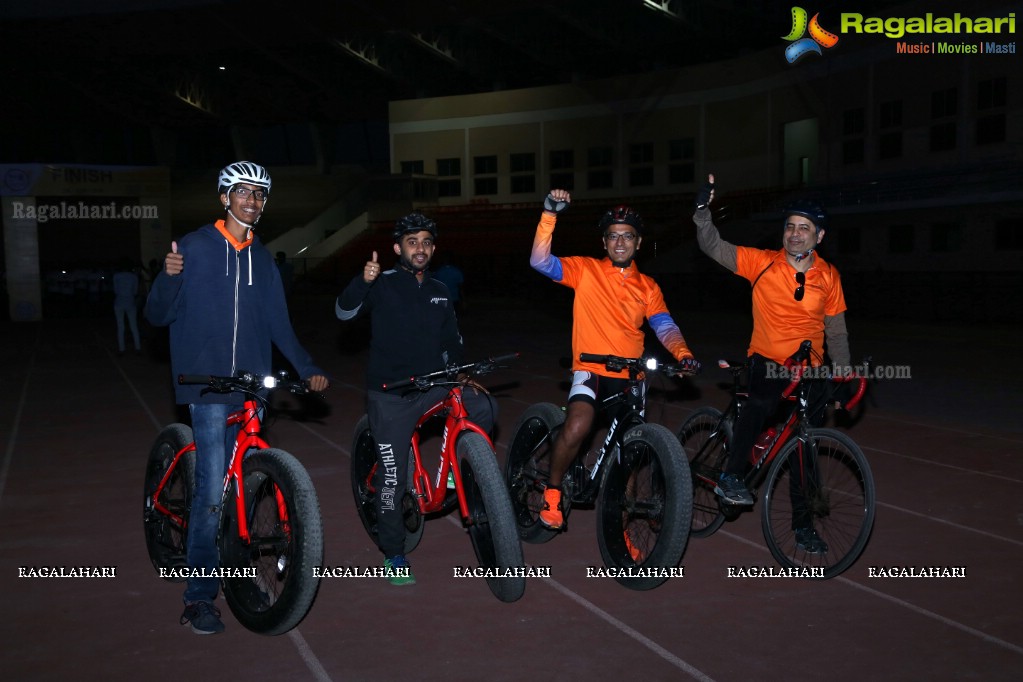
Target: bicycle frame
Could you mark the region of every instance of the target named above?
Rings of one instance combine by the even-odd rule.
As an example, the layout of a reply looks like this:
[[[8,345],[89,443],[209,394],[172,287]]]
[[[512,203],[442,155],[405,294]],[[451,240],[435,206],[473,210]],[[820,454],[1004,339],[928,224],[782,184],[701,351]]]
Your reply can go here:
[[[761,454],[750,470],[744,477],[744,482],[753,489],[760,483],[769,466],[787,443],[795,436],[803,445],[808,442],[807,432],[808,426],[809,384],[802,379],[807,366],[800,363],[789,366],[792,376],[789,384],[781,393],[782,399],[796,402],[768,450]],[[733,379],[735,386],[732,399],[719,422],[719,428],[730,419],[736,421],[741,410],[742,401],[749,394],[738,391],[740,369],[733,368]],[[712,487],[718,483],[697,470],[694,474]],[[865,389],[864,381],[848,407],[852,407],[862,396]],[[800,472],[804,471],[802,454],[802,447],[797,450]],[[710,438],[703,447],[707,447],[714,439]],[[859,379],[852,377],[845,379],[836,379],[850,381]]]
[[[239,537],[246,544],[250,544],[250,536],[248,531],[242,475],[242,462],[245,454],[250,448],[265,449],[270,446],[260,436],[261,429],[260,406],[256,400],[250,399],[244,402],[243,408],[229,414],[226,421],[227,426],[240,426],[230,457],[227,472],[224,478],[222,496],[222,506],[226,504],[231,483],[234,482],[236,491],[235,500]],[[152,496],[154,509],[172,519],[184,529],[187,525],[186,521],[172,512],[159,502],[163,488],[171,477],[183,454],[197,450],[194,441],[175,454],[172,464],[168,468]],[[280,517],[285,522],[285,532],[287,532],[287,513],[285,501],[279,490],[274,489]]]
[[[446,483],[449,471],[453,474],[459,509],[462,519],[469,519],[469,512],[460,472],[457,466],[457,456],[456,445],[458,438],[463,432],[470,431],[481,435],[493,450],[493,444],[487,433],[470,419],[462,400],[462,387],[457,385],[450,388],[445,397],[426,410],[417,422],[411,440],[411,445],[414,469],[412,479],[412,486],[420,511],[424,515],[442,511],[447,491]],[[430,482],[429,473],[423,464],[421,447],[422,427],[433,419],[443,417],[444,421],[440,452],[440,462],[436,482]],[[373,482],[378,465],[374,463],[367,478],[369,489],[374,492]]]
[[[568,480],[575,486],[573,471],[586,471],[586,482],[572,492],[572,500],[579,504],[594,502],[600,482],[600,477],[607,455],[615,448],[620,448],[623,433],[630,427],[644,422],[643,413],[645,409],[645,392],[641,390],[641,384],[644,378],[640,372],[633,377],[630,372],[629,385],[624,389],[603,400],[597,408],[597,412],[608,413],[617,406],[625,403],[628,408],[613,417],[603,442],[597,453],[596,460],[592,469],[587,468],[584,463],[585,453],[579,453],[566,473]]]

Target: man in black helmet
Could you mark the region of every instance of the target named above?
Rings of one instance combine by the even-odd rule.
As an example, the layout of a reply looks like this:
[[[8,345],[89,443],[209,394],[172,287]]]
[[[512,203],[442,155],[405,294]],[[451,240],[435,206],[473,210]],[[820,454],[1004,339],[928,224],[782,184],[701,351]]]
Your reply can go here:
[[[660,288],[652,278],[639,272],[634,259],[641,246],[643,221],[634,209],[623,205],[607,210],[597,224],[606,257],[600,259],[588,257],[557,257],[550,252],[558,214],[567,209],[571,202],[570,193],[563,189],[552,189],[544,201],[544,209],[535,233],[530,259],[531,267],[555,282],[574,289],[572,348],[573,352],[573,382],[569,394],[565,422],[552,449],[550,474],[538,520],[552,531],[562,529],[564,524],[561,486],[565,474],[592,426],[598,400],[622,389],[628,382],[628,370],[611,371],[601,364],[584,362],[579,359],[581,353],[610,354],[622,357],[640,357],[644,349],[643,321],[647,321],[661,343],[685,368],[695,371],[699,366],[667,308]],[[633,553],[631,542],[626,535],[626,542]]]
[[[407,485],[409,446],[415,425],[419,417],[446,394],[447,388],[439,387],[426,392],[412,391],[406,394],[384,392],[381,385],[414,376],[429,373],[462,360],[463,346],[449,292],[445,285],[431,276],[428,267],[434,253],[437,231],[434,221],[420,213],[414,212],[397,220],[394,232],[394,252],[399,260],[393,269],[383,270],[375,250],[361,273],[352,280],[337,299],[335,311],[338,318],[345,321],[371,315],[371,334],[367,379],[367,411],[371,431],[378,446],[377,495],[378,542],[391,583],[397,585],[413,584],[415,580],[404,552],[405,527],[402,519],[401,500]],[[496,403],[486,394],[466,390],[462,396],[468,413],[480,427],[489,432],[496,421]]]
[[[749,397],[734,428],[728,463],[715,491],[728,504],[750,506],[754,501],[742,478],[754,441],[777,406],[781,393],[790,383],[783,373],[773,371],[797,351],[802,341],[811,340],[816,356],[810,357],[813,365],[821,365],[825,346],[834,366],[844,369],[851,363],[845,317],[846,304],[838,270],[822,259],[816,249],[823,239],[828,225],[826,212],[818,203],[804,198],[793,202],[783,210],[782,249],[767,250],[738,246],[722,240],[708,209],[714,195],[714,176],[710,175],[697,196],[694,218],[699,245],[702,251],[732,272],[749,280],[752,286],[753,331],[749,349]],[[812,526],[800,526],[796,519],[795,533],[797,545],[807,553],[818,554],[827,552],[827,546]]]

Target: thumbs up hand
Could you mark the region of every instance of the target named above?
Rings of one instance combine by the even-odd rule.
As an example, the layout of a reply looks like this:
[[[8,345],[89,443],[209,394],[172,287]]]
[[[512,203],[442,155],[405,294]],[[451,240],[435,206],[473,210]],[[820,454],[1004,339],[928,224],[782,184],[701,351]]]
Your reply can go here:
[[[171,252],[166,254],[164,268],[167,275],[171,276],[175,276],[183,272],[184,262],[183,254],[178,253],[177,242],[172,240]]]
[[[376,251],[372,251],[372,259],[365,264],[363,276],[364,281],[368,284],[370,284],[376,280],[380,273],[380,266],[378,262],[378,255]]]

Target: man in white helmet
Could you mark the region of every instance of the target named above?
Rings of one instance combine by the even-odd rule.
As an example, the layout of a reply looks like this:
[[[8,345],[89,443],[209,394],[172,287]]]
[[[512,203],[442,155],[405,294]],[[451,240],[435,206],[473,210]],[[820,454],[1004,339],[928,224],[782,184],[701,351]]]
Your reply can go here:
[[[146,318],[155,326],[170,326],[171,369],[173,378],[181,374],[230,376],[241,370],[264,375],[272,374],[272,345],[276,346],[314,391],[323,391],[329,382],[299,342],[291,325],[280,275],[272,255],[253,233],[267,202],[271,186],[270,175],[258,164],[242,161],[225,166],[218,178],[218,194],[225,215],[172,243],[163,268],[154,280],[145,309]],[[193,493],[186,547],[188,567],[213,576],[219,560],[216,539],[220,520],[222,483],[238,426],[226,427],[227,414],[243,407],[243,397],[237,394],[201,393],[202,387],[175,383],[176,402],[189,407],[196,446],[195,488]],[[214,603],[219,587],[219,578],[189,577],[184,594],[185,609],[180,620],[198,634],[216,634],[225,629]]]

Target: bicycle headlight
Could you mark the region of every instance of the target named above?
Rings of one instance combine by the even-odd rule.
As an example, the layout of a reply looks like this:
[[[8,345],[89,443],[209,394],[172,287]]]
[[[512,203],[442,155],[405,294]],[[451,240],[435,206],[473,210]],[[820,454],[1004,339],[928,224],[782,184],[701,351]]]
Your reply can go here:
[[[658,369],[658,362],[656,358],[651,357],[646,359],[644,363],[646,369],[653,371]]]
[[[265,376],[263,379],[263,384],[264,388],[268,389],[272,389],[276,387],[277,383],[277,379],[273,376]]]

